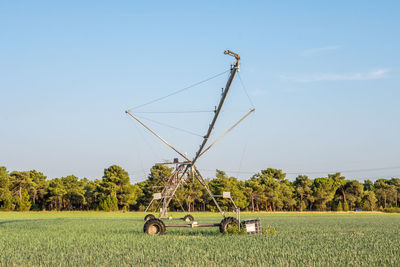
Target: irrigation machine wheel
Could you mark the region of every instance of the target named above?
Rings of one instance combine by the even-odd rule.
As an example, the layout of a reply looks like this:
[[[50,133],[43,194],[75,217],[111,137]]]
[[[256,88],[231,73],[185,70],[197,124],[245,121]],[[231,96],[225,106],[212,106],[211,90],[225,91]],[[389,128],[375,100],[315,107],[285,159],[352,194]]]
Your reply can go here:
[[[156,217],[152,214],[147,214],[144,219],[146,221],[151,220],[149,219],[153,219]]]
[[[230,227],[235,226],[239,226],[239,222],[236,218],[232,217],[225,217],[221,222],[219,228],[221,233],[226,233]]]
[[[194,217],[193,216],[189,214],[190,215],[185,215],[183,218],[183,219],[185,222],[189,222],[194,221]]]
[[[155,218],[152,218],[145,222],[144,227],[144,232],[151,235],[162,235],[165,233],[166,229],[166,227],[163,221],[159,219]]]

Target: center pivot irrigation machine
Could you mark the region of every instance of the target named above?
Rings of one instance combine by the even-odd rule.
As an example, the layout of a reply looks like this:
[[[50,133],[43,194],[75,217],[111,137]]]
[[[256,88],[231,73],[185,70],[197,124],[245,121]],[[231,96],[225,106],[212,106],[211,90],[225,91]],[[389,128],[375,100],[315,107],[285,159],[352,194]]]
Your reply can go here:
[[[214,115],[201,144],[193,159],[189,159],[186,154],[182,153],[151,129],[129,110],[125,111],[128,114],[150,132],[167,145],[184,159],[180,161],[177,157],[171,162],[157,163],[161,165],[176,165],[172,174],[168,179],[163,189],[160,193],[154,193],[153,198],[146,209],[147,212],[153,203],[157,201],[162,204],[159,218],[156,218],[152,213],[145,216],[144,233],[155,235],[163,235],[168,227],[186,227],[190,228],[199,227],[218,227],[221,233],[227,232],[230,227],[245,227],[247,233],[261,233],[261,224],[259,219],[245,220],[240,221],[240,210],[235,204],[229,192],[223,192],[223,195],[213,195],[207,184],[195,164],[198,159],[253,112],[256,110],[252,107],[245,115],[223,134],[207,147],[206,147],[228,93],[233,80],[240,67],[240,56],[230,50],[226,50],[223,54],[232,56],[236,59],[230,70],[230,74],[225,87],[222,92],[218,106],[214,109]],[[220,223],[200,224],[194,221],[194,217],[189,214],[181,218],[176,218],[168,217],[167,210],[171,201],[175,196],[176,190],[190,178],[196,178],[199,182],[206,190],[223,218]],[[236,217],[225,217],[225,213],[217,202],[216,197],[222,197],[231,201],[236,210]],[[183,220],[190,224],[165,224],[163,220]]]

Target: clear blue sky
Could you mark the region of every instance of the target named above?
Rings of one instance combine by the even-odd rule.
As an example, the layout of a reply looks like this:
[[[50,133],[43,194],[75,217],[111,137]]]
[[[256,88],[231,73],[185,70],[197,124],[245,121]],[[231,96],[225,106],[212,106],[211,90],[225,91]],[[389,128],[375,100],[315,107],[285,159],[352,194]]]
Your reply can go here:
[[[173,153],[126,115],[123,111],[228,69],[233,59],[222,54],[225,49],[236,51],[242,56],[241,77],[256,107],[256,114],[247,120],[198,162],[198,166],[208,178],[219,168],[243,179],[266,167],[281,168],[291,179],[298,173],[309,173],[310,177],[325,176],[329,171],[352,170],[344,173],[349,179],[358,179],[400,176],[400,89],[400,34],[400,2],[394,1],[246,1],[200,1],[195,3],[167,1],[154,2],[136,1],[1,1],[0,6],[0,126],[0,164],[11,170],[37,169],[51,178],[74,174],[80,177],[100,178],[104,168],[117,163],[130,172],[132,183],[141,180],[153,163],[174,157]],[[150,107],[146,110],[179,110],[212,109],[226,80],[226,75]],[[251,107],[236,78],[223,115],[216,128],[215,138]],[[207,128],[210,114],[190,115],[166,115],[148,114],[150,118],[203,134]],[[149,123],[169,141],[191,157],[201,140],[172,129]]]

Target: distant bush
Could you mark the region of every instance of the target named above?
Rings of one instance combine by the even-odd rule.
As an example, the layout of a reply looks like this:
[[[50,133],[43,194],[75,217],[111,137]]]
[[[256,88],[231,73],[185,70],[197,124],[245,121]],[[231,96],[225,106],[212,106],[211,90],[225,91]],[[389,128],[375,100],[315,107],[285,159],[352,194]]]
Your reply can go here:
[[[108,195],[108,197],[102,201],[100,202],[99,206],[100,210],[107,211],[118,211],[118,204],[117,199],[115,195],[116,194],[111,194],[113,195]]]
[[[341,212],[342,211],[343,211],[342,203],[340,200],[337,207],[337,211]]]
[[[276,235],[277,233],[277,231],[275,227],[269,225],[264,231],[263,229],[263,234],[268,235]]]
[[[398,207],[393,207],[389,208],[385,208],[384,211],[384,212],[391,213],[400,213],[400,208]]]
[[[246,229],[245,227],[241,227],[239,231],[239,226],[237,225],[231,225],[227,230],[226,234],[246,234]]]
[[[349,205],[347,201],[344,201],[343,210],[343,211],[347,211],[345,212],[349,211]]]

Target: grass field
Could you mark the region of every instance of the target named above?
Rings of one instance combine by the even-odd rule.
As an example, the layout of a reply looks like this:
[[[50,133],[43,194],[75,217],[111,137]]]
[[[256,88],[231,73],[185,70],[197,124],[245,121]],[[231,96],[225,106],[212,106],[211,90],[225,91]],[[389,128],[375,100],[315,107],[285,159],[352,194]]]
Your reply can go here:
[[[257,213],[242,213],[242,218],[260,217],[264,228],[270,226],[275,227],[277,233],[258,236],[238,235],[223,235],[218,232],[218,228],[168,229],[164,236],[150,236],[143,233],[144,213],[61,212],[15,213],[2,212],[0,216],[0,266],[93,265],[203,266],[222,266],[275,265],[342,266],[346,265],[359,266],[400,266],[400,214],[362,213]],[[219,222],[221,218],[217,214],[207,213],[194,213],[197,222]]]

